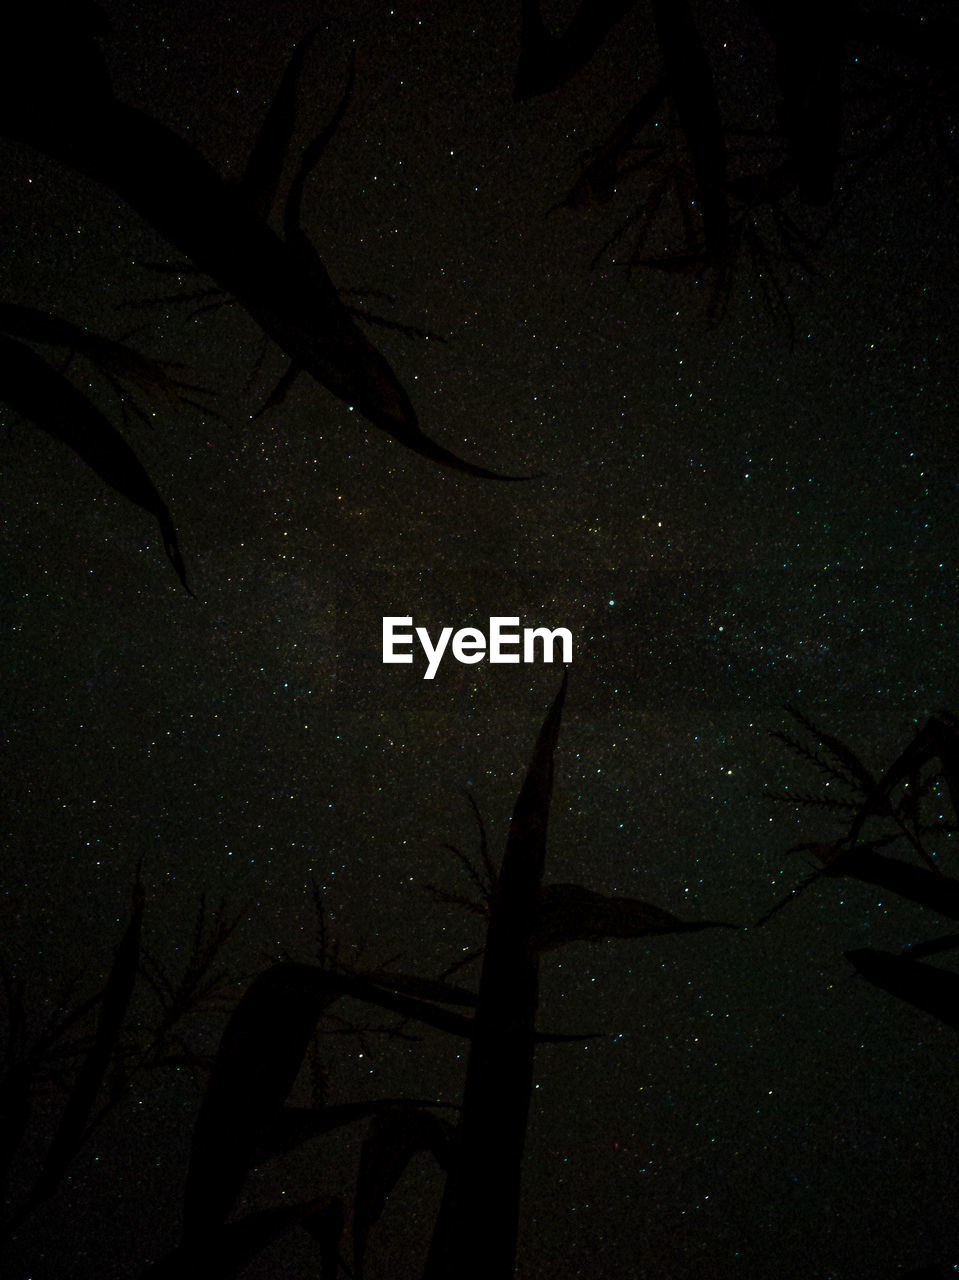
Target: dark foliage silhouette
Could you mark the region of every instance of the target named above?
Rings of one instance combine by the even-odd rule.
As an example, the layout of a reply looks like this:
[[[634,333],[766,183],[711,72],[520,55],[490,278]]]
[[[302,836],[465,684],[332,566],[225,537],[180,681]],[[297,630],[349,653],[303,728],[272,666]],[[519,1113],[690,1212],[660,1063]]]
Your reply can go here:
[[[238,302],[291,360],[291,369],[267,403],[279,403],[297,373],[304,372],[399,443],[435,463],[484,479],[515,479],[460,458],[424,433],[407,393],[384,356],[358,327],[357,317],[413,332],[411,327],[384,320],[345,303],[301,223],[304,189],[348,105],[353,76],[329,125],[305,149],[284,204],[282,237],[269,226],[295,121],[297,82],[315,35],[312,31],[295,51],[238,185],[226,182],[192,146],[150,116],[117,100],[96,40],[105,25],[96,7],[51,4],[30,7],[0,50],[0,133],[48,154],[116,192],[203,273]],[[185,572],[170,512],[137,458],[119,433],[78,389],[19,340],[5,338],[0,346],[0,395],[20,413],[75,450],[109,484],[156,516],[167,553],[185,587]],[[6,306],[0,326],[28,341],[65,343],[95,359],[123,354],[127,374],[135,369],[136,353],[104,338],[70,330],[66,321]],[[150,372],[154,386],[168,386]],[[150,363],[140,356],[140,373]]]
[[[943,866],[939,843],[947,850],[959,823],[959,721],[948,711],[930,717],[891,765],[877,777],[848,745],[818,728],[801,713],[789,710],[806,737],[780,732],[774,735],[821,773],[834,792],[770,792],[772,799],[807,809],[820,806],[842,816],[844,831],[832,840],[796,845],[794,851],[812,854],[821,865],[760,919],[761,925],[796,896],[823,877],[853,877],[921,905],[940,917],[959,920],[959,879]],[[959,1029],[959,975],[918,961],[918,957],[946,953],[959,948],[959,935],[954,934],[913,944],[897,955],[869,947],[845,952],[860,974],[876,985]],[[908,857],[892,856],[879,850],[900,845]],[[947,805],[952,807],[952,820],[947,817]]]
[[[636,72],[641,91],[612,130],[586,154],[584,166],[559,208],[599,211],[622,189],[633,192],[633,206],[599,248],[592,266],[607,258],[631,268],[656,269],[711,280],[709,310],[719,316],[725,310],[738,264],[745,262],[753,290],[793,338],[789,277],[817,275],[813,253],[842,210],[841,175],[856,183],[855,166],[875,161],[893,144],[915,154],[915,137],[933,138],[951,171],[959,171],[953,128],[959,65],[959,29],[953,20],[886,12],[847,4],[752,1],[746,13],[729,14],[720,49],[716,28],[706,33],[688,0],[650,0],[658,50],[636,47]],[[633,26],[630,2],[580,5],[562,34],[549,34],[537,0],[523,0],[522,42],[514,94],[519,101],[558,89],[596,54],[615,26],[617,40],[629,44]],[[741,90],[751,104],[748,127],[737,122],[728,87],[721,103],[717,67],[730,41],[760,50],[772,44],[776,99],[756,111],[755,92],[766,70],[748,66]],[[864,95],[861,85],[873,61],[887,78]],[[757,135],[756,118],[775,120]]]
[[[151,1280],[176,1276],[231,1277],[297,1225],[315,1239],[322,1276],[336,1280],[349,1244],[353,1277],[363,1277],[368,1240],[394,1187],[416,1152],[429,1152],[447,1176],[425,1274],[429,1277],[510,1277],[516,1256],[523,1159],[536,1044],[580,1041],[598,1033],[550,1033],[536,1029],[540,951],[579,940],[715,928],[715,922],[685,922],[639,899],[616,900],[573,885],[542,885],[555,752],[566,689],[566,678],[542,726],[514,811],[502,865],[496,868],[483,843],[484,864],[491,878],[479,992],[439,979],[346,965],[323,936],[316,964],[282,959],[254,977],[228,1018],[212,1062],[191,1050],[188,1025],[193,1014],[218,1008],[239,983],[222,966],[221,954],[240,920],[221,907],[211,915],[201,901],[191,948],[176,978],[154,957],[140,954],[145,895],[138,883],[131,916],[103,991],[78,1005],[58,1026],[28,1043],[24,995],[6,980],[9,1029],[0,1091],[4,1168],[11,1169],[28,1121],[29,1105],[68,1033],[92,1021],[93,1031],[75,1036],[64,1069],[72,1079],[60,1121],[34,1188],[18,1198],[5,1234],[18,1232],[32,1212],[57,1190],[93,1130],[123,1098],[130,1073],[181,1065],[207,1078],[193,1133],[185,1184],[183,1241],[142,1273]],[[462,1103],[445,1102],[434,1096],[329,1100],[321,1069],[308,1107],[289,1103],[291,1092],[335,1006],[344,1000],[383,1011],[397,1021],[364,1033],[396,1036],[415,1022],[470,1044]],[[266,1162],[284,1159],[318,1137],[363,1122],[369,1123],[352,1194],[306,1181],[301,1200],[234,1215],[250,1171]],[[128,1013],[138,972],[158,999],[159,1015],[148,1028]]]

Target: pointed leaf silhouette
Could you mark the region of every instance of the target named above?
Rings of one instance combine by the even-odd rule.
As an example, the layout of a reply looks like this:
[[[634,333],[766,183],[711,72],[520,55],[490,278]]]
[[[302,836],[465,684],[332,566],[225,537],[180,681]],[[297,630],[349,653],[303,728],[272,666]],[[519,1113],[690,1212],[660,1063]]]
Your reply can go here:
[[[411,450],[439,464],[483,478],[518,480],[465,461],[425,435],[402,385],[384,356],[362,333],[339,296],[312,245],[284,243],[252,209],[241,191],[224,182],[199,152],[159,122],[115,99],[100,52],[91,38],[73,40],[68,49],[57,43],[58,31],[35,26],[8,46],[0,74],[0,128],[12,137],[40,149],[111,188],[238,301],[288,356],[342,401]]]
[[[874,791],[887,801],[895,787],[904,780],[913,777],[920,768],[938,757],[944,775],[957,821],[959,821],[959,731],[954,723],[944,714],[930,717],[914,739],[873,786]],[[871,809],[867,808],[857,816],[850,834],[854,839]]]
[[[734,924],[712,921],[684,921],[667,911],[640,899],[603,895],[577,885],[549,884],[543,886],[538,907],[534,937],[537,950],[544,951],[577,940],[591,940],[607,938],[632,938],[672,932],[689,932],[718,927],[737,928]]]
[[[668,77],[662,76],[640,98],[630,109],[593,155],[566,196],[560,207],[585,210],[594,209],[608,202],[613,196],[626,164],[625,157],[634,144],[636,136],[662,106],[669,88]]]
[[[842,854],[824,869],[823,875],[849,875],[868,883],[879,885],[949,918],[959,920],[959,880],[952,876],[879,853],[865,846],[859,846]]]
[[[856,845],[850,849],[847,836],[833,842],[813,842],[796,845],[792,851],[809,851],[823,863],[822,867],[805,878],[758,920],[757,926],[765,923],[776,913],[801,893],[824,877],[850,876],[866,883],[878,885],[952,919],[959,919],[959,880],[936,869],[930,869],[879,853],[874,843]]]
[[[84,356],[108,377],[132,383],[156,402],[168,407],[175,405],[186,387],[168,374],[160,364],[125,343],[106,337],[57,315],[24,305],[0,303],[0,330],[20,339],[67,348]]]
[[[240,186],[241,193],[258,217],[266,222],[274,206],[296,120],[296,103],[298,82],[306,59],[319,31],[319,27],[312,27],[298,43],[290,59],[250,155]]]
[[[452,1275],[465,1280],[505,1280],[513,1273],[518,1227],[520,1176],[532,1082],[534,1026],[538,1000],[538,970],[534,933],[544,865],[555,751],[567,685],[567,674],[543,724],[512,817],[503,863],[491,902],[485,954],[454,1163],[449,1173],[427,1263],[426,1280],[443,1280]]]
[[[932,1015],[942,1022],[959,1029],[959,975],[909,958],[872,948],[845,951],[846,956],[855,966],[859,973],[875,985]]]
[[[760,11],[771,27],[777,43],[776,73],[783,95],[780,116],[792,163],[798,175],[801,197],[809,203],[827,203],[832,196],[840,133],[840,74],[845,26],[834,7],[820,0],[810,5],[762,5]]]
[[[377,971],[358,975],[379,986],[398,993],[446,1004],[475,1007],[478,995],[468,989],[438,980],[386,971]]]
[[[88,399],[61,374],[27,346],[0,334],[0,397],[25,417],[76,452],[107,484],[154,516],[159,525],[166,553],[186,591],[191,595],[174,525],[169,510],[134,452],[120,434]]]

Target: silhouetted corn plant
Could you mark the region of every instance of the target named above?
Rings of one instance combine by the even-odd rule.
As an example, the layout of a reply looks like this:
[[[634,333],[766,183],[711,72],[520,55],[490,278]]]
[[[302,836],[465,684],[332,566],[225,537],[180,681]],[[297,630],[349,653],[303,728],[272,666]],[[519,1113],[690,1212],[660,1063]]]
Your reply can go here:
[[[606,896],[576,885],[543,885],[547,829],[557,743],[567,684],[567,676],[543,724],[514,810],[501,869],[492,867],[481,822],[481,860],[486,879],[454,848],[486,900],[479,903],[438,894],[488,914],[487,936],[460,1123],[425,1274],[426,1280],[505,1280],[514,1273],[520,1203],[520,1176],[531,1092],[538,989],[538,957],[541,951],[575,941],[632,937],[716,927],[718,922],[686,922],[642,900]]]
[[[118,493],[144,509],[157,520],[165,550],[184,588],[191,594],[174,524],[169,510],[137,455],[107,417],[62,371],[49,363],[26,343],[51,345],[84,355],[107,381],[116,387],[118,382],[132,383],[156,401],[168,404],[183,397],[187,385],[175,380],[160,365],[125,344],[101,336],[58,317],[26,307],[0,304],[0,398],[24,417],[75,452],[98,475]]]
[[[337,1280],[341,1271],[363,1280],[369,1238],[394,1187],[416,1152],[430,1152],[447,1175],[445,1189],[427,1264],[427,1276],[500,1280],[512,1274],[516,1252],[521,1169],[536,1043],[583,1041],[588,1035],[537,1031],[539,952],[577,940],[642,936],[715,927],[718,922],[687,922],[640,899],[609,897],[576,885],[542,885],[555,750],[566,689],[566,678],[543,724],[513,814],[503,862],[498,869],[489,853],[479,811],[481,873],[463,858],[482,900],[465,903],[486,916],[486,945],[478,993],[447,981],[383,968],[362,971],[340,961],[336,946],[321,932],[317,965],[282,959],[252,979],[226,1023],[212,1063],[191,1050],[188,1018],[222,1003],[224,991],[237,983],[220,966],[220,955],[239,922],[222,905],[211,915],[201,899],[187,960],[178,977],[155,957],[140,958],[143,898],[139,885],[133,912],[102,995],[86,1002],[45,1037],[44,1051],[84,1016],[98,1009],[96,1031],[72,1046],[79,1063],[61,1122],[25,1211],[52,1195],[86,1138],[108,1073],[173,1064],[209,1072],[192,1137],[184,1200],[184,1226],[181,1244],[143,1271],[144,1280],[188,1277],[227,1280],[297,1226],[314,1237],[322,1280]],[[322,1063],[311,1106],[292,1105],[289,1100],[296,1081],[326,1026],[342,1029],[333,1009],[346,1000],[384,1011],[394,1025],[364,1030],[394,1036],[414,1022],[470,1043],[462,1105],[445,1103],[434,1095],[328,1101]],[[340,1188],[306,1186],[302,1200],[235,1215],[251,1169],[292,1155],[307,1143],[363,1121],[368,1125],[350,1204]],[[27,1051],[22,995],[9,975],[5,977],[10,1016],[5,1075],[0,1080],[0,1135],[12,1151],[19,1141],[42,1047]],[[143,1027],[132,1044],[120,1040],[138,968],[160,1003],[157,1024]],[[460,1116],[456,1125],[443,1112]]]
[[[381,352],[361,332],[303,229],[300,214],[304,186],[347,106],[352,78],[331,123],[305,151],[286,201],[283,239],[266,222],[275,201],[294,122],[297,81],[314,31],[294,55],[238,187],[225,182],[195,148],[150,116],[117,100],[94,37],[99,33],[87,10],[61,22],[44,21],[42,12],[26,11],[16,37],[4,42],[0,76],[0,131],[60,160],[115,191],[200,269],[237,300],[294,363],[378,428],[431,461],[484,478],[509,478],[459,458],[424,434],[404,388]]]
[[[777,123],[757,138],[755,112],[742,127],[732,122],[727,89],[722,112],[716,85],[727,79],[725,27],[722,49],[688,0],[651,0],[657,41],[643,41],[628,16],[632,0],[582,0],[562,33],[552,34],[543,19],[540,0],[522,0],[521,46],[513,97],[522,100],[557,89],[592,58],[615,26],[620,47],[636,49],[635,74],[623,76],[618,124],[584,155],[581,171],[558,208],[596,213],[609,204],[618,190],[647,189],[600,246],[591,267],[617,249],[612,260],[627,267],[683,274],[698,285],[711,276],[709,313],[723,314],[741,264],[750,273],[749,294],[760,299],[771,317],[795,339],[789,275],[818,276],[812,256],[843,211],[836,175],[844,168],[847,190],[856,186],[853,166],[877,157],[895,141],[917,154],[904,126],[936,140],[953,173],[958,169],[954,125],[958,30],[954,18],[928,19],[918,13],[897,15],[794,2],[778,4],[755,0],[730,19],[751,44],[759,27],[762,45],[775,45],[775,89],[765,113]],[[869,119],[857,102],[844,49],[850,40],[859,42],[856,79],[863,73],[867,49],[888,82],[883,106],[869,102]],[[616,103],[617,84],[609,80],[602,104]],[[860,140],[870,135],[876,140],[870,157]],[[811,209],[816,223],[803,226],[798,219]],[[759,82],[754,71],[750,100]]]
[[[822,807],[842,816],[844,830],[830,840],[798,844],[792,851],[811,853],[821,865],[760,919],[760,925],[822,877],[848,876],[878,886],[950,919],[959,920],[959,878],[944,868],[935,843],[953,838],[959,826],[959,720],[947,711],[930,717],[891,765],[877,777],[848,745],[821,730],[794,708],[788,709],[806,737],[784,732],[774,733],[792,752],[814,766],[841,795],[786,791],[769,794],[770,798],[802,808]],[[900,956],[868,948],[845,952],[866,979],[951,1024],[959,1027],[959,976],[918,961],[918,955],[932,955],[956,949],[959,938],[955,934],[910,946]],[[879,850],[899,844],[911,858],[890,855]],[[951,822],[946,818],[946,799],[953,809]],[[930,805],[936,806],[931,818],[926,815]]]

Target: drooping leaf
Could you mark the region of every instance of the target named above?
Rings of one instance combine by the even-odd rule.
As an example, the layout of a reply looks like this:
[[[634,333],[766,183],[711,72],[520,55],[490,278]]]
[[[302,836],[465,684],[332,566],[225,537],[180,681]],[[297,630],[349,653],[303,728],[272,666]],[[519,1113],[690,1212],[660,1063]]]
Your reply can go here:
[[[801,893],[824,877],[849,876],[894,892],[949,918],[959,919],[959,883],[954,876],[879,853],[878,848],[889,841],[871,842],[850,848],[846,837],[830,842],[810,842],[795,846],[793,851],[809,851],[824,865],[801,881],[757,922],[757,928]]]
[[[872,948],[845,951],[846,956],[855,966],[859,973],[875,985],[937,1018],[942,1022],[959,1029],[959,975],[909,958]]]
[[[542,887],[536,919],[535,946],[540,951],[554,948],[573,941],[612,938],[634,938],[665,933],[698,931],[714,927],[737,928],[734,924],[712,921],[685,921],[665,910],[643,900],[618,896],[606,896],[577,885],[547,884]]]
[[[491,906],[479,996],[454,1161],[447,1180],[427,1262],[425,1280],[443,1280],[452,1275],[468,1280],[505,1280],[513,1274],[517,1238],[521,1168],[532,1082],[534,1029],[538,1000],[538,969],[535,942],[535,924],[545,859],[546,837],[554,769],[553,761],[567,685],[567,675],[543,723],[512,817],[505,854]]]
[[[291,183],[284,211],[284,227],[287,240],[292,243],[304,237],[301,216],[303,196],[308,179],[320,161],[345,116],[354,89],[356,68],[355,55],[351,58],[345,90],[331,118],[325,127],[309,144],[304,150],[295,175]]]
[[[387,1198],[414,1155],[421,1151],[431,1151],[444,1169],[449,1167],[453,1131],[451,1126],[428,1111],[410,1105],[381,1110],[373,1119],[362,1147],[354,1206],[353,1234],[355,1274],[356,1280],[362,1280],[366,1248],[369,1235],[383,1211]]]
[[[879,853],[866,846],[858,846],[832,861],[823,873],[831,876],[848,875],[868,883],[879,885],[951,919],[959,919],[959,881],[955,877]]]
[[[258,410],[251,417],[251,421],[259,418],[270,410],[283,404],[302,369],[295,364],[291,365],[283,374]]]
[[[72,383],[25,344],[0,335],[0,397],[25,417],[70,448],[116,491],[150,513],[158,522],[166,553],[186,591],[191,595],[174,525],[169,510],[133,450],[104,416]]]
[[[0,330],[16,338],[65,348],[83,355],[101,371],[112,378],[133,384],[154,402],[167,407],[174,406],[187,388],[169,375],[163,365],[124,343],[107,337],[51,313],[23,305],[0,303]]]
[[[0,128],[10,136],[38,148],[111,188],[152,224],[154,228],[237,300],[271,339],[332,394],[409,449],[441,465],[486,479],[517,479],[465,461],[426,435],[401,383],[384,356],[358,328],[311,244],[304,238],[285,244],[253,210],[241,192],[225,183],[197,150],[149,115],[119,102],[112,92],[102,58],[91,39],[62,54],[63,78],[51,73],[51,53],[39,30],[25,35],[22,58],[9,60],[7,81],[0,80]]]
[[[946,713],[929,718],[912,741],[883,775],[875,786],[877,792],[888,798],[899,783],[914,776],[919,769],[938,757],[944,775],[957,821],[959,821],[959,730]],[[854,833],[858,832],[865,815],[857,815]]]
[[[470,1039],[474,1038],[474,1021],[432,1003],[434,998],[446,1003],[477,1004],[479,999],[464,989],[429,980],[416,979],[393,973],[388,975],[385,984],[381,976],[331,972],[324,970],[310,970],[315,976],[315,981],[344,995],[392,1012],[403,1018],[418,1020],[442,1031]],[[585,1035],[539,1032],[533,1037],[539,1042],[568,1042],[593,1038],[593,1033]],[[436,994],[427,1000],[404,992],[407,983],[413,988],[437,987]]]

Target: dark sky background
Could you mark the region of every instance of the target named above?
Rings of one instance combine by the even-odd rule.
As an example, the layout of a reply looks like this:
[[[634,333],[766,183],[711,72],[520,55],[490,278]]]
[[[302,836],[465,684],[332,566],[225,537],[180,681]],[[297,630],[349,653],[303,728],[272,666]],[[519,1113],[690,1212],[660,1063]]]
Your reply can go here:
[[[837,834],[829,816],[771,804],[763,789],[817,784],[769,731],[785,727],[789,701],[882,770],[930,712],[957,705],[955,347],[955,122],[935,74],[862,43],[845,49],[843,155],[836,197],[824,210],[783,203],[814,239],[812,277],[784,253],[768,211],[756,217],[792,319],[771,313],[744,247],[723,316],[711,315],[710,279],[622,265],[630,234],[591,271],[590,259],[650,188],[637,173],[598,214],[553,208],[659,64],[651,18],[641,5],[563,89],[518,105],[511,97],[519,46],[518,2],[478,6],[252,4],[108,5],[103,47],[118,98],[150,112],[237,176],[295,43],[318,17],[327,23],[304,68],[295,152],[333,113],[355,49],[357,82],[349,110],[307,191],[305,222],[338,288],[367,290],[370,307],[446,341],[369,330],[408,390],[427,433],[462,456],[533,481],[506,485],[443,470],[399,446],[304,376],[284,404],[252,421],[285,365],[240,307],[150,301],[209,282],[151,272],[146,264],[184,260],[114,194],[21,144],[2,143],[4,295],[126,339],[216,393],[216,416],[172,405],[124,428],[174,513],[196,600],[181,591],[149,516],[114,494],[66,449],[11,412],[1,433],[4,603],[4,952],[39,1022],[75,973],[88,994],[107,971],[142,861],[148,950],[176,966],[203,891],[246,910],[228,958],[238,975],[315,949],[314,881],[343,955],[435,976],[483,939],[477,918],[432,898],[426,886],[473,892],[447,842],[476,856],[470,790],[498,854],[537,729],[560,681],[557,667],[442,664],[436,679],[379,661],[381,616],[412,613],[416,625],[485,626],[491,613],[573,630],[576,646],[557,761],[546,878],[651,901],[684,916],[752,924],[809,869],[789,846]],[[900,949],[949,923],[855,881],[827,880],[760,928],[576,945],[543,956],[540,1026],[608,1037],[540,1050],[528,1139],[519,1275],[664,1280],[735,1276],[864,1280],[924,1264],[959,1266],[955,1197],[956,1032],[855,977],[844,948]],[[151,1072],[78,1158],[69,1183],[18,1235],[11,1276],[125,1276],[174,1245],[197,1089]],[[747,6],[695,5],[726,115],[750,149],[776,124],[772,46]],[[368,1093],[459,1096],[462,1048],[426,1030],[419,1045],[329,1040],[330,1087],[344,1100]],[[369,1275],[418,1275],[443,1181],[425,1159],[411,1167],[374,1236]],[[354,1170],[362,1128],[294,1163],[252,1177],[248,1206],[325,1189]],[[250,1275],[309,1275],[309,1246],[291,1236]],[[931,137],[936,118],[952,140],[951,162]],[[120,425],[120,406],[101,385],[91,391]],[[677,123],[665,108],[656,127],[677,147]]]

